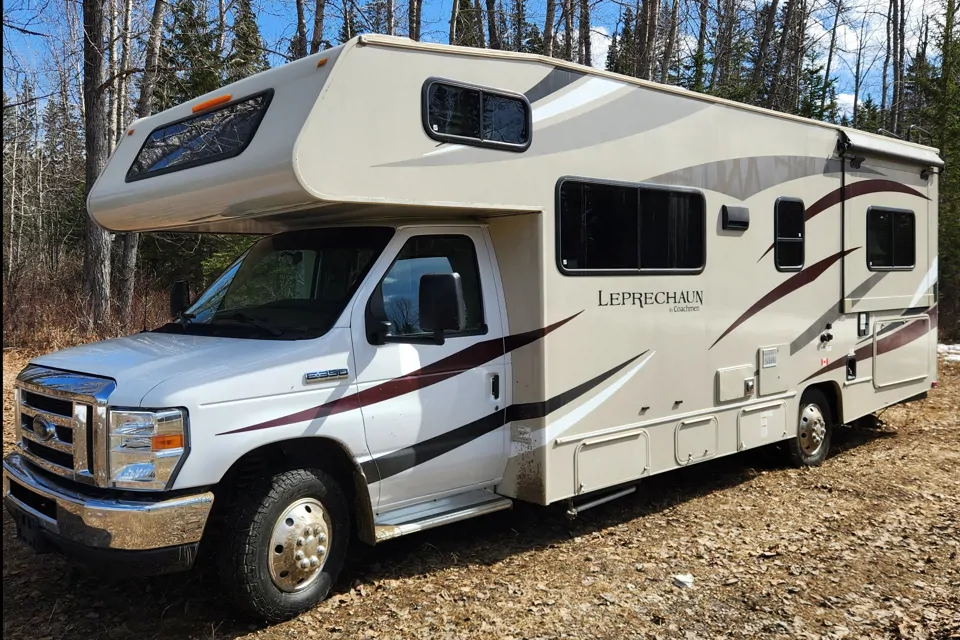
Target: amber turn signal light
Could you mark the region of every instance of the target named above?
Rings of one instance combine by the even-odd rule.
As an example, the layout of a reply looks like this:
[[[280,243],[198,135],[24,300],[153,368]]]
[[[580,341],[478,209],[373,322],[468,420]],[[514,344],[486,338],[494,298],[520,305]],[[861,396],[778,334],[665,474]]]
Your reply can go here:
[[[228,102],[232,98],[231,94],[227,94],[209,99],[192,107],[192,112],[197,113]]]
[[[183,448],[184,440],[183,434],[164,434],[152,436],[152,450],[155,451]]]

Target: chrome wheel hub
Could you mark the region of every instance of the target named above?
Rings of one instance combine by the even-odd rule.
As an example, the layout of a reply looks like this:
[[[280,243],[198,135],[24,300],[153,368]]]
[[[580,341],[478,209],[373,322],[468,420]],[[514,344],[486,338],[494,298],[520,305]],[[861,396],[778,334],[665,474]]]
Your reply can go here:
[[[270,575],[275,585],[284,592],[294,592],[307,588],[321,573],[330,548],[332,527],[328,515],[320,502],[313,498],[305,498],[292,503],[278,519],[273,528],[268,562]]]
[[[823,415],[818,405],[810,404],[803,409],[800,416],[798,436],[799,442],[804,453],[808,455],[812,455],[818,452],[822,445],[826,434],[826,423]]]

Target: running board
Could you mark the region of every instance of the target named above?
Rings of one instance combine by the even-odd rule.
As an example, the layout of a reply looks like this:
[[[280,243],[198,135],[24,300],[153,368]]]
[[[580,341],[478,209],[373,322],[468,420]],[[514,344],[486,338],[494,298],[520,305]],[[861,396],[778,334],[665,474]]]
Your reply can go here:
[[[375,518],[375,541],[379,543],[386,540],[483,515],[510,508],[514,502],[510,499],[484,490],[476,490],[461,494],[410,506],[381,514]]]

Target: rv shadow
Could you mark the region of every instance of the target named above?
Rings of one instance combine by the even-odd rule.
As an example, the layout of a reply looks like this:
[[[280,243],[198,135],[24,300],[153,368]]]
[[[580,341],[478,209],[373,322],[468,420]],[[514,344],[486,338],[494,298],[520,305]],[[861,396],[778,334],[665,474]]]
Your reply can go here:
[[[357,583],[414,577],[451,567],[492,564],[512,555],[547,547],[578,536],[585,535],[649,515],[714,492],[742,485],[766,472],[787,468],[786,455],[778,446],[770,446],[697,464],[689,468],[654,476],[641,482],[635,493],[583,512],[571,521],[566,516],[566,505],[558,504],[547,507],[518,503],[510,510],[401,538],[373,548],[361,548],[346,568],[338,589],[347,590]],[[834,430],[831,458],[877,439],[893,437],[894,433],[881,430],[852,426]]]
[[[113,578],[105,574],[72,568],[58,555],[33,556],[16,538],[12,521],[5,512],[3,519],[3,638],[61,637],[66,634],[111,639],[143,634],[153,638],[209,637],[231,639],[263,627],[236,616],[219,598],[215,578],[209,573],[194,572],[146,579]],[[662,511],[676,505],[714,492],[745,484],[763,473],[784,468],[784,456],[773,446],[705,462],[677,472],[657,475],[641,483],[636,493],[586,511],[573,521],[566,519],[564,505],[541,507],[519,503],[510,510],[402,538],[371,548],[362,547],[350,558],[332,597],[365,583],[411,578],[454,567],[491,565],[513,555],[539,549]],[[855,426],[835,431],[833,456],[894,433]]]

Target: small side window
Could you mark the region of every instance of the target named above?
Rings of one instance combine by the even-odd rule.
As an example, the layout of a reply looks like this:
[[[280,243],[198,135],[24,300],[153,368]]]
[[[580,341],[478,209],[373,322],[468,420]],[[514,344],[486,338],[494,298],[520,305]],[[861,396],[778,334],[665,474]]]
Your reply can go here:
[[[523,151],[530,145],[532,124],[530,106],[525,97],[489,89],[434,79],[430,79],[424,86],[423,99],[423,124],[428,135],[438,141],[516,151]]]
[[[419,289],[420,279],[424,274],[456,273],[460,275],[465,307],[465,324],[462,334],[475,334],[485,331],[479,268],[474,243],[469,237],[460,235],[447,236],[433,235],[416,236],[407,241],[373,294],[369,308],[373,318],[389,321],[392,326],[387,338],[409,338],[424,337],[428,335],[419,325]]]
[[[915,215],[912,211],[872,207],[867,210],[867,254],[868,268],[872,271],[895,270],[912,270],[915,265],[916,242]]]
[[[799,271],[803,268],[805,253],[805,225],[804,221],[805,209],[804,203],[800,200],[787,198],[779,198],[775,206],[775,253],[774,260],[777,271]]]

